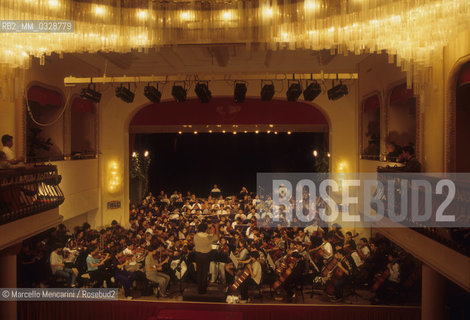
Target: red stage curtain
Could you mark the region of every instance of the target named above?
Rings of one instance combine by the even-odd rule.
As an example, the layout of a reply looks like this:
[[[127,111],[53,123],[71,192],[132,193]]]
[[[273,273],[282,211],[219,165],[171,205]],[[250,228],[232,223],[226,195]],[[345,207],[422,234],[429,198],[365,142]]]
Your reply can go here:
[[[220,315],[227,313],[234,320],[240,319],[243,313],[243,320],[260,320],[264,319],[275,320],[298,320],[302,319],[321,320],[392,320],[396,319],[405,320],[420,320],[420,307],[359,306],[351,305],[252,305],[209,304],[197,303],[180,303],[129,301],[95,302],[86,301],[82,302],[53,301],[55,302],[18,302],[19,320],[41,320],[56,319],[79,320],[88,319],[111,320],[153,320],[164,319],[168,320],[173,312],[174,319],[194,319],[190,317],[207,313]]]

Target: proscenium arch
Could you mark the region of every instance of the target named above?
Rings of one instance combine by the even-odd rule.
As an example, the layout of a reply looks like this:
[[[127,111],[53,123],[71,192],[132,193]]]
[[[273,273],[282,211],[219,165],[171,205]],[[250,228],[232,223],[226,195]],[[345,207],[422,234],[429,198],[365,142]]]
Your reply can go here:
[[[122,131],[124,134],[124,144],[122,157],[123,161],[123,191],[124,200],[123,207],[127,208],[130,204],[129,193],[129,187],[130,153],[129,147],[130,129],[133,120],[137,114],[146,108],[154,106],[152,103],[144,103],[130,110],[125,121],[123,123]],[[327,127],[328,137],[328,142],[329,150],[332,150],[332,146],[334,142],[332,131],[332,125],[331,118],[326,109],[312,102],[299,101],[297,102],[289,102],[290,105],[300,105],[310,108],[322,116]],[[165,106],[181,106],[194,100],[196,98],[190,97],[187,102],[178,104],[172,99],[163,99],[158,105]],[[236,104],[233,101],[233,96],[217,96],[212,99],[210,103],[214,103],[222,99],[226,101],[231,101],[231,105],[244,105],[244,103]],[[259,96],[247,96],[245,102],[251,101],[255,101],[258,103],[263,103],[267,106],[271,105],[271,102],[260,101]],[[128,210],[124,210],[123,220],[128,222],[129,214]],[[280,103],[289,103],[284,99],[279,99],[273,98],[272,101]],[[334,160],[334,155],[332,154],[330,159],[329,170],[331,171]],[[197,106],[203,106],[205,105],[196,100]],[[174,132],[178,132],[175,127]],[[184,123],[188,125],[192,123]],[[286,110],[293,111],[286,108]]]

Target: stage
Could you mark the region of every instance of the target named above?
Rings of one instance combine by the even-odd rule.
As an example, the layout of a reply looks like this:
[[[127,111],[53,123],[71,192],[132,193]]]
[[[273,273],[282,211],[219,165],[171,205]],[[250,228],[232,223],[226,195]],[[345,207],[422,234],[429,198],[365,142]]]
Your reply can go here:
[[[135,300],[122,300],[107,302],[68,302],[64,301],[48,302],[23,302],[18,304],[19,320],[36,320],[56,319],[79,320],[88,319],[111,320],[206,320],[219,319],[236,320],[287,319],[298,320],[302,319],[323,320],[338,319],[347,320],[351,319],[364,320],[416,320],[420,319],[420,307],[412,306],[384,306],[337,304],[255,304],[237,304],[194,302],[146,301],[139,299]]]

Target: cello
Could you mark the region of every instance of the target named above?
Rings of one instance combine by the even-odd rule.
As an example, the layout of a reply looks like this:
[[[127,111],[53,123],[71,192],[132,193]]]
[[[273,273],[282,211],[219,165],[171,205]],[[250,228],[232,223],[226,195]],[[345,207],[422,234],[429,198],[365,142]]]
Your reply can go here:
[[[272,288],[275,290],[279,288],[289,277],[292,273],[293,269],[295,268],[296,262],[297,262],[295,258],[289,255],[290,256],[286,257],[286,261],[281,264],[281,268],[282,268],[279,273],[280,274],[279,279],[275,281]]]
[[[250,264],[248,264],[242,273],[232,285],[230,288],[231,291],[236,291],[241,284],[250,276],[249,265]]]
[[[328,279],[326,283],[325,290],[328,295],[334,295],[335,293],[335,287],[339,280],[343,277],[344,273],[344,271],[340,268],[337,267],[346,259],[346,256],[345,256],[332,268],[330,272],[329,270],[328,277],[332,277]]]

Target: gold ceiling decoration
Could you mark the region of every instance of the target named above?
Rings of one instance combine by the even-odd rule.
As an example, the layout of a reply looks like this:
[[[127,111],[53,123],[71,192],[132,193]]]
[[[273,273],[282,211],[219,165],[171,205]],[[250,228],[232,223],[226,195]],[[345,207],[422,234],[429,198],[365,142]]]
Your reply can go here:
[[[470,1],[466,0],[258,0],[233,1],[211,0],[206,1],[152,0],[104,0],[98,1],[76,0],[1,0],[0,5],[0,20],[74,20],[74,33],[0,33],[0,69],[25,68],[29,66],[30,56],[39,57],[44,63],[44,57],[52,53],[107,52],[126,52],[167,45],[186,44],[250,43],[263,43],[271,50],[296,49],[328,50],[333,54],[360,54],[366,52],[386,52],[408,75],[408,83],[423,83],[427,68],[433,59],[440,58],[447,41],[462,31],[470,28]]]

